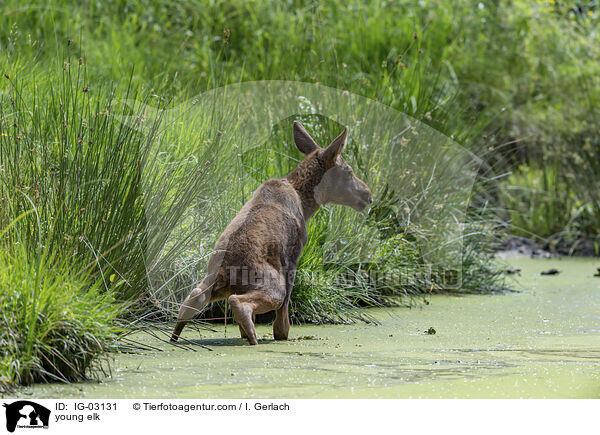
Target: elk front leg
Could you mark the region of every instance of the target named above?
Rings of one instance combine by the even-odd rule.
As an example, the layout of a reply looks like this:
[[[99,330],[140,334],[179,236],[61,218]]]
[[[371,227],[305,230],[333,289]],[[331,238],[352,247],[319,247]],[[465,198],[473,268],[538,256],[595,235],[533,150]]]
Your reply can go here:
[[[284,301],[281,307],[276,310],[276,317],[273,326],[273,333],[275,340],[288,340],[290,326],[288,308],[295,280],[296,270],[295,263],[288,271],[285,277],[285,289],[286,291]]]
[[[286,301],[276,312],[276,317],[273,326],[273,333],[275,340],[287,340],[289,332],[290,326],[288,310],[289,301]]]

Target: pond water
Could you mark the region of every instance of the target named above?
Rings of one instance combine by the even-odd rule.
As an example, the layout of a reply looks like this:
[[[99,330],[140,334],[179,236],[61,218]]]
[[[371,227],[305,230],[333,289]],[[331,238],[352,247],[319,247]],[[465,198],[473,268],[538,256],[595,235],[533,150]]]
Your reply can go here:
[[[216,332],[185,330],[183,336],[208,346],[212,352],[195,345],[196,352],[175,347],[146,334],[139,334],[136,339],[161,349],[140,354],[117,354],[112,364],[112,375],[102,381],[63,385],[39,385],[19,391],[19,396],[62,398],[234,398],[437,398],[600,397],[600,278],[593,276],[600,261],[591,259],[547,259],[507,258],[506,262],[523,270],[511,285],[521,292],[489,296],[431,296],[429,304],[414,308],[375,309],[371,313],[382,323],[378,325],[357,324],[353,325],[291,326],[291,341],[276,342],[269,338],[270,325],[257,325],[257,335],[266,337],[254,348],[238,338],[236,325],[215,325]],[[540,271],[556,267],[562,273],[552,276],[541,276]],[[424,333],[431,327],[437,332],[433,335]]]

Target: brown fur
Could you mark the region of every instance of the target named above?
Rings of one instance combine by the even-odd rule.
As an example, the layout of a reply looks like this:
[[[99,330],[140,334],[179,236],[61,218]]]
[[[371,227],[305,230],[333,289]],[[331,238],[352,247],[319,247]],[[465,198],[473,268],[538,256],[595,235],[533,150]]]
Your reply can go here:
[[[299,149],[308,154],[287,177],[265,181],[227,227],[216,243],[215,252],[208,263],[207,275],[197,288],[193,290],[182,304],[171,340],[176,342],[185,324],[209,303],[227,298],[239,327],[242,338],[247,338],[251,344],[257,344],[254,322],[254,315],[276,310],[276,317],[273,327],[275,340],[287,339],[289,331],[288,307],[295,277],[297,262],[307,239],[306,222],[320,206],[315,197],[315,190],[323,180],[325,173],[335,165],[348,165],[338,156],[345,142],[347,129],[326,149],[321,149],[299,123],[294,124],[295,141]],[[372,202],[368,189],[364,183],[354,177],[355,185],[360,187],[361,202]]]

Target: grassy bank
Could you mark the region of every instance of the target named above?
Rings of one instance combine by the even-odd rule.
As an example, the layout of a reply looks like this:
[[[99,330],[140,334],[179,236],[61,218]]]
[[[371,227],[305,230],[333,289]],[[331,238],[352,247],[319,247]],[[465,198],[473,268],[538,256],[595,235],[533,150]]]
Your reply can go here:
[[[0,362],[0,391],[9,390],[18,385],[26,385],[36,382],[49,382],[54,381],[67,382],[87,379],[106,367],[99,358],[105,356],[106,352],[116,348],[115,343],[118,331],[115,321],[122,311],[122,306],[116,303],[112,294],[100,288],[100,282],[93,284],[92,278],[42,248],[35,252],[27,252],[22,245],[3,245],[0,257],[0,340],[2,356]]]

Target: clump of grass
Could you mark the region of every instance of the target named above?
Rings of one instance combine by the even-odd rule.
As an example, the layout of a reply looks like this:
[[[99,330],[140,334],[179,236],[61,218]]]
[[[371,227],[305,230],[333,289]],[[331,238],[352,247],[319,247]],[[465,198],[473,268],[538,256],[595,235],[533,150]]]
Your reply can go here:
[[[541,168],[522,165],[505,179],[501,184],[501,199],[504,203],[511,222],[511,231],[515,234],[527,237],[549,238],[565,232],[573,216],[576,203],[572,190],[560,173],[560,169],[555,165],[547,165]]]
[[[22,245],[12,245],[8,251],[5,244],[0,254],[0,343],[2,350],[0,361],[0,389],[7,390],[16,385],[26,385],[36,382],[60,381],[64,382],[84,380],[98,369],[104,370],[101,357],[114,348],[118,331],[115,320],[122,310],[122,306],[116,303],[112,294],[101,290],[101,283],[92,284],[92,279],[73,268],[71,264],[54,256],[45,249],[38,253],[39,257],[27,252]]]
[[[600,257],[600,139],[600,123],[596,122],[595,128],[581,135],[575,146],[570,147],[566,150],[561,150],[561,155],[566,162],[565,181],[572,188],[576,201],[576,217],[572,226],[572,231],[573,238],[583,238],[593,241],[593,254]],[[591,104],[590,112],[598,114],[600,109]]]
[[[505,208],[503,212],[509,219],[509,232],[513,234],[536,240],[545,249],[563,254],[600,255],[599,240],[597,228],[600,223],[600,200],[598,196],[598,181],[600,174],[598,163],[598,148],[591,145],[589,138],[576,145],[557,153],[554,162],[546,162],[542,167],[535,163],[520,166],[499,183],[499,198]]]

